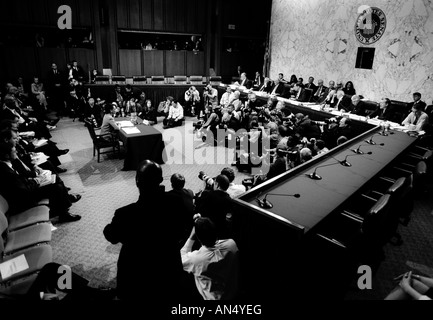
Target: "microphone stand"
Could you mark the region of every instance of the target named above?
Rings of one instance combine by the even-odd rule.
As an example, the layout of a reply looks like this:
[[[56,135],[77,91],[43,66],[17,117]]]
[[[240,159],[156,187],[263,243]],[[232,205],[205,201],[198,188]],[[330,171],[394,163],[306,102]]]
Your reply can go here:
[[[289,195],[289,194],[271,193],[267,193],[263,199],[256,198],[256,200],[261,208],[265,208],[268,209],[273,208],[273,204],[269,201],[268,202],[267,197],[268,195],[283,196],[291,197],[300,198],[300,194],[295,194]]]
[[[313,173],[307,174],[305,175],[307,176],[311,179],[316,180],[321,180],[322,178],[322,177],[316,174],[317,169],[320,168],[329,166],[333,165],[338,164],[341,162],[337,160],[339,162],[336,162],[329,164],[316,167]]]

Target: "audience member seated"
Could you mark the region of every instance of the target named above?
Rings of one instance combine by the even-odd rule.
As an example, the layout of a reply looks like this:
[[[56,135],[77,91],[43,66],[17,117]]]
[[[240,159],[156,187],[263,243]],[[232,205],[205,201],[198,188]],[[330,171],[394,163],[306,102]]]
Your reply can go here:
[[[312,89],[313,91],[313,96],[316,91],[317,87],[314,83],[314,77],[310,76],[308,80],[308,83],[303,87],[307,89]],[[323,86],[323,81],[322,84]]]
[[[239,113],[234,110],[234,106],[230,103],[227,108],[226,114],[225,112],[222,117],[221,124],[222,124],[224,129],[226,129],[227,133],[230,133],[234,135],[240,128],[240,117]]]
[[[205,121],[200,130],[200,131],[203,135],[203,142],[205,139],[204,137],[207,137],[209,143],[213,140],[216,143],[218,143],[218,130],[220,122],[222,117],[220,107],[217,105],[213,107],[211,106],[207,106],[205,110]]]
[[[320,139],[316,141],[315,145],[315,149],[316,155],[320,155],[329,152],[329,150],[326,146],[324,141]]]
[[[324,83],[322,79],[319,79],[318,82],[318,86],[317,84],[316,90],[312,97],[312,101],[318,103],[322,103],[326,97],[328,88],[325,85],[324,87]]]
[[[362,116],[368,116],[369,114],[365,102],[361,101],[359,96],[357,95],[352,95],[351,100],[351,104],[349,108],[350,112],[353,114],[359,115]]]
[[[283,73],[279,73],[278,76],[279,83],[280,82],[284,84],[288,84],[288,81],[284,79],[284,75]]]
[[[148,99],[143,106],[137,105],[137,115],[142,119],[144,124],[147,125],[153,125],[157,123],[157,114],[155,109],[152,105],[152,101]]]
[[[284,96],[285,92],[285,88],[284,83],[279,81],[279,79],[276,79],[274,82],[274,86],[273,86],[271,91],[270,94],[273,95],[280,96]]]
[[[416,105],[418,105],[420,106],[420,110],[425,111],[426,105],[427,104],[423,101],[421,99],[422,95],[420,94],[422,93],[416,92],[414,93],[413,94],[413,102],[409,103],[408,105],[409,109],[407,110],[412,110],[412,107]]]
[[[379,103],[379,108],[377,109],[368,116],[371,118],[377,118],[381,120],[393,121],[395,119],[394,114],[395,116],[395,108],[391,103],[390,99],[386,98],[382,98],[380,102]]]
[[[84,97],[79,95],[75,87],[71,87],[69,94],[66,99],[67,110],[69,114],[69,116],[74,118],[77,117],[79,118],[84,117],[84,111],[86,102]]]
[[[334,101],[334,103],[330,102],[330,107],[339,110],[346,112],[348,112],[350,111],[351,101],[350,97],[345,95],[343,90],[337,90]]]
[[[229,178],[225,175],[219,174],[213,182],[212,189],[213,190],[205,189],[196,200],[196,213],[200,213],[201,216],[210,218],[215,224],[218,236],[224,238],[230,234],[230,230],[226,220],[226,216],[228,213],[232,213],[232,200],[227,191],[230,185]],[[204,183],[209,184],[207,180]],[[203,176],[204,173],[199,173]]]
[[[238,250],[236,243],[232,239],[222,238],[218,236],[217,228],[210,218],[200,217],[194,221],[194,225],[189,238],[181,250],[181,257],[184,270],[194,275],[196,286],[204,300],[232,300],[236,298],[238,294],[239,263]],[[200,242],[201,246],[199,250],[192,251],[196,239]]]
[[[39,82],[39,77],[35,76],[33,79],[33,83],[31,85],[31,91],[33,95],[33,96],[38,103],[40,108],[41,106],[46,112],[47,106],[47,101],[44,88],[43,83]]]
[[[264,81],[263,77],[258,70],[257,72],[256,70],[255,77],[253,84],[253,88],[256,90],[259,89],[262,85]]]
[[[41,170],[37,167],[34,169],[29,168],[18,158],[16,149],[13,144],[5,143],[0,143],[0,173],[2,177],[0,184],[0,192],[8,202],[11,212],[18,213],[36,205],[42,199],[49,199],[50,213],[50,217],[58,216],[60,222],[68,222],[80,220],[80,216],[68,213],[71,204],[80,200],[81,196],[76,194],[69,194],[61,179],[57,176],[53,176],[49,173]]]
[[[162,170],[159,165],[149,160],[146,160],[139,164],[135,180],[139,193],[138,201],[116,210],[112,221],[104,228],[103,233],[106,239],[113,244],[121,243],[122,245],[117,266],[117,295],[120,300],[143,301],[149,297],[149,293],[152,292],[152,299],[168,301],[180,299],[182,293],[179,285],[182,274],[182,262],[179,252],[178,240],[182,233],[178,211],[182,206],[180,200],[164,192],[164,188],[160,185],[163,180]],[[140,260],[141,253],[148,245],[156,243],[156,247],[147,251],[145,260]],[[137,271],[137,262],[140,266]],[[159,273],[162,269],[164,274]]]
[[[289,82],[284,82],[290,85],[290,87],[292,87],[299,82],[298,81],[298,80],[295,74],[292,74]]]
[[[226,91],[222,96],[220,100],[220,105],[224,108],[226,108],[230,103],[233,98],[232,92],[232,88],[229,86],[227,86]]]
[[[384,300],[433,300],[433,279],[431,278],[419,275],[414,274],[410,271],[397,277],[393,280],[400,281],[398,285]]]
[[[169,128],[180,126],[181,126],[184,119],[184,115],[183,108],[177,100],[173,100],[171,105],[169,111],[167,118],[163,120],[164,129]]]
[[[165,101],[160,102],[160,103],[157,110],[157,115],[159,116],[163,116],[166,118],[168,117],[170,106],[171,106],[174,99],[172,96],[167,96]]]
[[[300,151],[300,162],[301,164],[306,162],[312,159],[313,157],[312,150],[308,148],[302,148]]]
[[[273,82],[269,79],[271,78],[265,77],[264,81],[263,82],[257,89],[257,91],[262,92],[264,92],[270,94],[272,92],[273,86]]]
[[[87,102],[84,112],[84,117],[90,121],[94,126],[96,128],[100,127],[102,124],[101,110],[100,105],[96,105],[95,103],[95,99],[92,97],[90,97]]]
[[[235,84],[246,88],[249,89],[253,88],[252,87],[252,81],[251,81],[247,78],[247,74],[244,72],[242,72],[240,78],[240,83],[236,82]]]
[[[170,179],[172,190],[168,192],[169,195],[178,198],[182,204],[182,206],[176,210],[180,216],[179,219],[181,223],[181,227],[183,228],[182,237],[182,241],[188,238],[189,231],[192,227],[194,211],[195,211],[194,198],[194,194],[192,190],[185,188],[185,177],[181,174],[176,173],[172,175]]]
[[[426,124],[428,124],[428,115],[423,111],[423,107],[421,103],[415,103],[412,107],[411,111],[412,111],[405,119],[402,123],[402,125],[407,127],[410,131],[418,131],[418,132],[423,130]]]
[[[240,112],[242,107],[242,103],[240,99],[240,92],[237,90],[233,92],[233,101],[232,99],[231,103],[234,107],[236,112]]]
[[[195,116],[196,112],[196,110],[200,102],[200,94],[198,90],[193,86],[192,86],[185,92],[184,96],[185,104],[185,113],[191,115],[191,116]]]
[[[123,108],[125,103],[125,99],[121,89],[120,85],[116,84],[114,87],[114,91],[111,92],[109,96],[108,102],[116,102],[119,108]]]
[[[233,182],[235,178],[235,173],[233,169],[229,167],[227,167],[223,169],[222,168],[221,175],[225,175],[228,179],[230,184],[229,183],[229,188],[227,189],[227,193],[229,194],[231,198],[234,198],[246,192],[246,188],[242,185],[236,184]]]
[[[343,89],[343,90],[346,95],[350,95],[351,96],[356,95],[356,91],[352,82],[350,81],[346,82],[346,83]]]

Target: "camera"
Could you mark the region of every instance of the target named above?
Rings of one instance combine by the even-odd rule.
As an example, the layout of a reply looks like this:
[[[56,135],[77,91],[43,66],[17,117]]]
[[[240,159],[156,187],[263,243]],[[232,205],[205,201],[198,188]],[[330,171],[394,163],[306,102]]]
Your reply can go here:
[[[206,185],[205,189],[209,190],[213,190],[214,183],[214,179],[206,175],[205,172],[201,171],[200,170],[198,177],[200,180],[204,181]]]
[[[194,122],[193,125],[194,130],[198,130],[202,128],[203,124],[203,121],[197,121],[199,122]]]

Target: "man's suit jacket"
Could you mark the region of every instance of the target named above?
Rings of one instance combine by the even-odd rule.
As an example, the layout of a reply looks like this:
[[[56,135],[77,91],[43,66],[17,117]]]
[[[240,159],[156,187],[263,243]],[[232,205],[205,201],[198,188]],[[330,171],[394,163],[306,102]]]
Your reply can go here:
[[[351,111],[351,98],[348,96],[344,95],[341,99],[340,103],[338,99],[334,99],[334,102],[330,104],[330,107],[333,108],[338,108],[338,110],[343,110],[347,112]]]
[[[275,94],[282,96],[284,95],[285,91],[285,87],[284,83],[280,83],[282,82],[278,83],[278,85],[276,85],[274,84],[272,88],[270,93],[274,92],[275,89]]]
[[[374,112],[370,114],[370,118],[373,118],[377,116],[379,119],[397,122],[399,122],[400,121],[395,121],[395,115],[396,107],[391,104],[385,109],[377,108]]]
[[[57,84],[63,84],[64,82],[64,76],[58,69],[56,74],[53,70],[50,70],[47,75],[47,84],[49,89],[52,89]]]
[[[36,199],[34,191],[38,188],[36,181],[27,178],[8,166],[5,162],[0,161],[0,193],[8,202],[11,212],[20,212],[36,204],[38,199]]]
[[[312,100],[313,101],[320,103],[324,101],[324,100],[327,96],[329,92],[328,93],[328,88],[325,86],[321,86],[323,87],[316,87],[316,90],[313,95]]]
[[[240,85],[243,86],[244,86],[248,89],[250,89],[252,86],[252,81],[246,78],[247,79],[245,79],[242,81],[240,81]]]
[[[351,103],[351,104],[349,108],[352,114],[354,114],[362,116],[366,116],[368,115],[365,102],[361,101],[360,100],[356,106]]]
[[[270,80],[267,84],[263,83],[262,84],[258,89],[257,91],[259,91],[269,93],[272,91],[273,87],[273,85],[271,81]]]
[[[128,301],[132,300],[143,301],[151,291],[153,299],[162,299],[167,300],[181,298],[175,293],[179,288],[179,280],[183,272],[178,240],[179,230],[178,210],[181,206],[179,200],[166,194],[162,190],[143,193],[137,202],[116,210],[112,221],[104,228],[103,233],[106,239],[113,244],[121,243],[122,247],[119,255],[117,267],[117,284],[118,298]]]
[[[313,94],[314,96],[315,91],[316,93],[317,87],[313,82],[312,84],[308,83],[306,84],[305,84],[304,88],[311,89],[313,90]]]
[[[261,76],[257,78],[256,77],[253,83],[253,86],[257,88],[261,87],[264,82],[264,78]]]
[[[424,101],[420,100],[416,103],[414,102],[408,103],[409,111],[408,109],[409,113],[411,112],[411,108],[416,104],[417,104],[421,106],[421,110],[424,111],[425,111],[426,107],[426,103]]]
[[[74,68],[72,68],[72,75],[75,80],[79,81],[83,81],[85,76],[83,69],[79,66],[78,65],[77,70]]]

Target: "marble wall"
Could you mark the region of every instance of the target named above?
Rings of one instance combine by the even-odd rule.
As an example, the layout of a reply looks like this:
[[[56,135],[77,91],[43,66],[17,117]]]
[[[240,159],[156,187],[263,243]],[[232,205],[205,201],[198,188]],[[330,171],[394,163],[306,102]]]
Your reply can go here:
[[[377,101],[384,97],[402,101],[412,101],[412,92],[419,91],[422,95],[422,99],[431,105],[433,98],[433,0],[308,0],[273,0],[270,43],[271,53],[270,77],[275,78],[281,71],[288,80],[291,74],[295,74],[306,81],[311,74],[316,79],[323,78],[326,84],[331,80],[352,81],[358,93]],[[358,47],[364,46],[355,38],[355,25],[358,15],[358,8],[362,5],[379,8],[386,14],[387,22],[385,33],[376,43],[368,46],[376,48],[372,70],[354,68]]]

